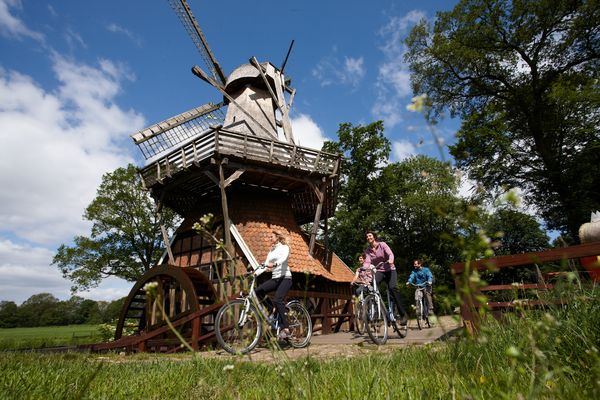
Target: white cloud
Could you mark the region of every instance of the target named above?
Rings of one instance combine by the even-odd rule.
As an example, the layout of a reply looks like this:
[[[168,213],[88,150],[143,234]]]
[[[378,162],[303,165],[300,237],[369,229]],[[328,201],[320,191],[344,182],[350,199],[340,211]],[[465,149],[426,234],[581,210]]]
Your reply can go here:
[[[311,117],[305,114],[301,114],[296,118],[291,118],[291,122],[293,131],[297,144],[306,147],[319,150],[321,149],[323,144],[328,138],[324,136],[322,129],[311,119]]]
[[[378,67],[378,76],[376,84],[377,98],[371,112],[378,119],[383,119],[386,127],[391,128],[403,121],[403,114],[405,110],[405,105],[410,102],[408,98],[412,93],[410,82],[410,72],[403,59],[406,49],[403,41],[410,28],[424,18],[425,14],[420,11],[413,10],[402,17],[392,17],[389,21],[379,32],[384,41],[380,48],[384,55],[384,62]]]
[[[473,197],[477,188],[477,183],[473,180],[468,178],[467,174],[460,170],[456,170],[456,174],[459,178],[458,193],[459,197],[465,199],[469,199]]]
[[[321,86],[336,85],[344,85],[354,88],[358,87],[365,75],[366,71],[364,65],[364,61],[363,57],[355,58],[346,56],[342,62],[335,53],[336,51],[334,48],[334,55],[323,58],[312,71],[312,75],[320,82]]]
[[[399,141],[395,141],[392,146],[394,158],[398,161],[401,161],[412,156],[417,154],[415,146],[411,142],[404,140]]]
[[[0,0],[0,34],[6,37],[19,39],[30,38],[42,43],[44,42],[44,35],[28,28],[20,19],[11,14],[9,8],[18,9],[22,9],[22,5],[20,0]]]
[[[13,71],[0,70],[0,136],[2,143],[0,150],[0,185],[4,188],[0,193],[0,227],[18,237],[35,243],[48,244],[70,240],[73,235],[84,233],[88,226],[80,219],[84,209],[93,198],[102,174],[133,161],[125,144],[129,134],[143,127],[144,119],[134,112],[121,110],[112,100],[119,91],[119,80],[123,78],[114,66],[98,68],[77,64],[55,55],[54,68],[60,84],[55,92],[47,92],[29,77]]]
[[[80,64],[53,53],[52,60],[54,72],[59,83],[53,90],[46,90],[30,76],[0,68],[0,177],[0,264],[0,297],[7,300],[22,301],[35,293],[49,292],[60,298],[69,298],[71,285],[50,262],[59,243],[69,243],[74,235],[89,234],[89,223],[81,219],[84,210],[94,197],[103,174],[133,161],[130,151],[129,134],[144,127],[144,117],[132,110],[122,110],[114,100],[121,90],[121,81],[133,78],[126,68],[107,60],[100,60],[97,65]],[[127,294],[130,284],[120,287],[110,280],[96,289],[81,294],[88,298],[107,300]]]
[[[113,33],[125,35],[128,39],[132,41],[137,47],[141,47],[142,46],[142,42],[141,38],[140,38],[129,30],[118,25],[114,23],[110,23],[106,28],[108,31]]]
[[[58,268],[49,265],[53,256],[53,251],[42,247],[16,244],[8,240],[0,240],[0,275],[2,279],[0,283],[0,301],[7,300],[20,304],[32,295],[46,292],[52,294],[62,300],[67,299],[71,296],[70,289],[71,283],[62,277]],[[76,294],[89,299],[110,301],[127,295],[133,284],[116,278],[108,278],[100,286],[89,291]]]

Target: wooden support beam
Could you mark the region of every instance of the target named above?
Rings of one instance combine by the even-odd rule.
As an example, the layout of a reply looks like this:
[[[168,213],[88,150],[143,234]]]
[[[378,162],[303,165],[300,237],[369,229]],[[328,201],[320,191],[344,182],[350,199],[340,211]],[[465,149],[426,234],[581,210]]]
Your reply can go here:
[[[345,303],[345,304],[341,313],[343,316],[343,314],[347,314],[352,315],[351,311],[352,301],[348,299]],[[334,332],[339,332],[343,323],[346,322],[346,318],[339,318],[334,329]],[[350,318],[347,320],[350,320],[351,316]]]
[[[237,170],[232,174],[225,180],[225,187],[229,186],[229,185],[240,177],[245,171],[246,170],[239,169],[241,170]]]
[[[325,185],[327,183],[321,184],[321,189],[317,189],[315,185],[312,185],[316,193],[319,200],[315,213],[315,216],[313,224],[313,228],[311,233],[309,249],[309,253],[312,257],[314,253],[317,231],[318,233],[319,223],[323,206]]]
[[[200,335],[201,329],[201,320],[200,318],[196,318],[192,320],[192,329],[191,346],[196,353],[199,350],[199,346],[198,339]]]
[[[171,248],[169,239],[168,234],[164,225],[163,218],[162,208],[164,196],[164,191],[160,199],[155,199],[156,207],[156,211],[159,215],[160,227],[163,240],[168,256],[170,265],[175,265],[175,261],[173,253]]]
[[[331,333],[331,318],[329,317],[330,311],[329,299],[323,299],[321,306],[320,312],[323,316],[322,321],[322,334],[327,334]]]
[[[211,182],[212,180],[218,187],[220,184],[220,182],[218,178],[213,174],[209,171],[205,170],[206,171],[203,171],[206,176],[210,178]]]
[[[231,238],[230,226],[231,222],[229,216],[226,193],[225,189],[226,187],[225,183],[224,174],[223,161],[218,165],[219,171],[219,185],[221,193],[221,203],[223,212],[224,226],[224,231],[225,245],[228,252],[231,257],[233,257],[234,250]],[[233,277],[235,273],[233,261],[230,261],[229,270],[229,275]]]

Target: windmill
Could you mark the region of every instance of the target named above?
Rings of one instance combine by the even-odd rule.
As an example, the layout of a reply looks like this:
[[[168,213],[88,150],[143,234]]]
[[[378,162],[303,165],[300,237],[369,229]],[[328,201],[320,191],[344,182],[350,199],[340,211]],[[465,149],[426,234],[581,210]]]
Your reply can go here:
[[[290,266],[295,282],[290,295],[304,298],[313,308],[315,328],[327,333],[340,328],[351,316],[351,296],[349,283],[354,274],[338,257],[316,241],[318,231],[327,232],[327,219],[334,213],[341,160],[340,156],[296,145],[289,116],[295,93],[284,73],[291,46],[280,68],[269,62],[260,62],[253,57],[226,75],[211,50],[203,33],[185,0],[168,0],[201,55],[205,69],[196,65],[191,69],[194,74],[215,88],[223,98],[221,102],[204,104],[135,133],[131,136],[148,161],[140,173],[145,186],[156,201],[159,211],[165,204],[185,219],[170,241],[164,228],[163,233],[167,250],[163,259],[137,282],[124,303],[112,348],[133,346],[146,351],[150,341],[169,347],[163,320],[155,304],[146,300],[143,288],[147,282],[158,282],[162,307],[177,327],[179,323],[194,348],[212,339],[211,324],[221,299],[231,295],[234,278],[241,273],[245,264],[256,264],[269,252],[268,237],[273,229],[283,231],[291,240]],[[193,223],[206,213],[212,213],[221,227],[222,239],[232,258],[226,259],[215,250],[214,244],[192,229]],[[125,329],[129,323],[137,333],[134,340],[125,336]],[[312,222],[312,230],[307,235],[299,226]],[[230,280],[217,279],[227,274]]]

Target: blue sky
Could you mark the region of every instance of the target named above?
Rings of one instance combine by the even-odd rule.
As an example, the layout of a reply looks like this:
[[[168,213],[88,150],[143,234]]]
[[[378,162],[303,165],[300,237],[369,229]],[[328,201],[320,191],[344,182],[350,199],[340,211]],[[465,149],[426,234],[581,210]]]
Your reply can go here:
[[[24,301],[33,294],[47,291],[62,299],[68,298],[70,285],[50,263],[57,247],[78,235],[88,235],[90,225],[80,217],[92,198],[103,174],[131,162],[144,164],[129,135],[147,126],[207,102],[221,101],[217,91],[190,73],[191,66],[201,63],[200,56],[166,0],[86,1],[0,0],[0,275],[0,300]],[[365,124],[384,119],[386,135],[393,143],[392,162],[415,154],[440,155],[422,116],[405,110],[412,97],[408,70],[402,59],[404,48],[402,41],[412,26],[422,18],[432,19],[437,11],[451,9],[456,1],[305,1],[260,2],[256,1],[214,2],[192,0],[188,1],[226,75],[253,56],[280,66],[292,39],[296,41],[285,70],[297,91],[291,116],[294,134],[302,145],[319,148],[324,139],[335,139],[339,123]],[[97,300],[111,300],[126,295],[133,284],[111,279],[89,292],[79,294]],[[437,132],[446,144],[451,143],[459,122],[447,120],[440,124]]]

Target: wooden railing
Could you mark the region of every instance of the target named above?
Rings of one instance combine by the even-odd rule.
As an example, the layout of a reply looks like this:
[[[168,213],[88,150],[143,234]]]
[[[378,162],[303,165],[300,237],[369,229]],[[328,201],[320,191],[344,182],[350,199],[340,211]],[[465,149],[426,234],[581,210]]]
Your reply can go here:
[[[200,163],[215,155],[226,156],[261,163],[285,167],[325,176],[331,176],[338,173],[340,156],[269,139],[216,129],[214,129],[148,165],[141,172],[146,187],[151,187],[167,177],[171,177],[179,171]]]
[[[478,288],[469,278],[470,271],[477,271],[498,270],[509,267],[524,268],[535,268],[539,265],[556,262],[564,262],[575,259],[583,259],[587,257],[600,255],[600,242],[594,242],[585,244],[561,248],[552,249],[545,251],[502,256],[493,258],[476,260],[470,263],[457,263],[452,265],[451,270],[454,276],[457,290],[461,290],[462,303],[461,308],[461,315],[467,329],[476,333],[479,321],[479,315],[478,310],[482,307],[489,309],[496,315],[503,311],[524,307],[530,307],[544,305],[552,302],[533,298],[515,299],[511,301],[487,301],[484,305],[479,301],[481,293],[495,291],[499,292],[508,291],[548,290],[553,289],[554,285],[544,281],[532,283],[515,283],[504,285],[488,285]],[[600,269],[600,265],[595,268]]]

